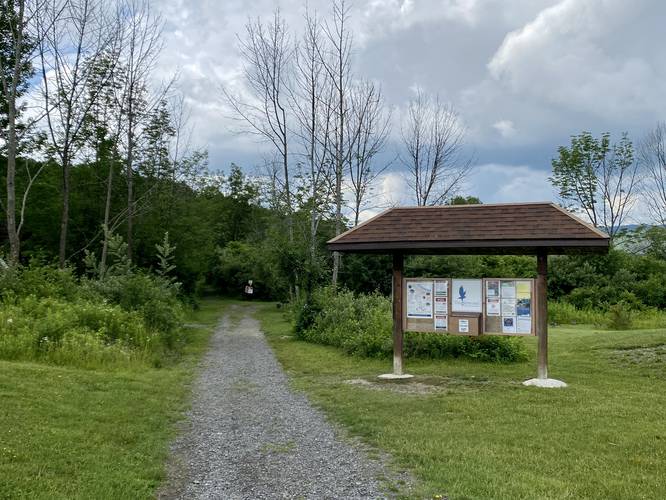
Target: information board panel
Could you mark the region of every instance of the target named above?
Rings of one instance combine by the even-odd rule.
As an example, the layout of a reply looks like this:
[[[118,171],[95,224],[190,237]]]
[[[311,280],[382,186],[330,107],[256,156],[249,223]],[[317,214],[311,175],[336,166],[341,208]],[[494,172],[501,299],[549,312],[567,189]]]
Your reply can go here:
[[[535,305],[534,300],[535,296],[534,279],[513,279],[485,278],[484,283],[485,300],[484,307],[484,333],[499,335],[535,335]]]
[[[403,321],[403,329],[407,331],[447,333],[449,329],[449,315],[450,311],[449,296],[450,280],[443,278],[406,278],[403,282],[403,302],[404,306]]]
[[[408,318],[433,318],[433,280],[425,280],[423,281],[411,281],[406,284],[406,309]]]
[[[535,335],[536,326],[535,311],[535,284],[533,279],[518,279],[496,278],[474,279],[422,278],[404,278],[403,283],[403,327],[404,331],[444,333],[473,336],[480,335]]]
[[[482,313],[483,309],[483,299],[482,280],[478,279],[452,279],[452,312],[457,313]]]

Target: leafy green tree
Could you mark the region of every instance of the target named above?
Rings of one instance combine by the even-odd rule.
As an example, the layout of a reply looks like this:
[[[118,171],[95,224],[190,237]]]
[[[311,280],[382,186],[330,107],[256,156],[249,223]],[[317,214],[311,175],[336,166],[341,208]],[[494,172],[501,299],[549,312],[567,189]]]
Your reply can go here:
[[[478,197],[472,196],[467,196],[457,195],[450,199],[446,204],[449,205],[460,205],[481,204],[482,202]]]
[[[595,227],[605,230],[611,238],[615,237],[636,201],[636,190],[638,182],[638,164],[634,159],[634,147],[627,134],[623,134],[619,142],[611,144],[610,133],[605,133],[596,139],[590,132],[584,132],[572,137],[570,146],[563,146],[558,149],[558,157],[552,160],[552,175],[549,179],[552,185],[556,188],[565,207],[573,211],[582,213]]]

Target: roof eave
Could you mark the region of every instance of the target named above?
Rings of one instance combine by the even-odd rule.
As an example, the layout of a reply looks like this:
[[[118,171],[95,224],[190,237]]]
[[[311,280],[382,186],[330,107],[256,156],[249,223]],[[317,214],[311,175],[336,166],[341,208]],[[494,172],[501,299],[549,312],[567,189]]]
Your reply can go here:
[[[345,253],[394,253],[417,254],[500,254],[531,255],[542,252],[553,254],[572,254],[576,253],[597,254],[607,254],[610,244],[609,239],[600,237],[588,239],[551,239],[529,240],[480,240],[452,241],[366,242],[348,242],[328,243],[329,250]]]

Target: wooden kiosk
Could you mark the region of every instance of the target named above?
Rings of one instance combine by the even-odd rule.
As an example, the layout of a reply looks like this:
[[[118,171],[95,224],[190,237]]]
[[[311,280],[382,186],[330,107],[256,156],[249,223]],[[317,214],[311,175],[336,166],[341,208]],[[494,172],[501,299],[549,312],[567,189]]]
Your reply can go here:
[[[607,235],[553,203],[525,203],[420,207],[402,207],[389,209],[329,241],[328,248],[333,252],[388,254],[393,255],[393,342],[394,346],[393,373],[381,377],[386,378],[409,378],[403,371],[403,331],[414,329],[419,330],[417,320],[408,324],[405,313],[405,300],[404,256],[411,254],[434,254],[443,255],[462,254],[535,255],[537,259],[537,277],[533,284],[534,294],[533,328],[529,332],[538,336],[537,377],[523,383],[543,387],[564,387],[564,382],[548,378],[547,260],[549,254],[603,254],[608,252],[610,239]],[[461,334],[496,334],[485,331],[480,321],[475,331],[471,332],[467,321],[465,331],[446,332]],[[470,316],[475,326],[477,320]]]

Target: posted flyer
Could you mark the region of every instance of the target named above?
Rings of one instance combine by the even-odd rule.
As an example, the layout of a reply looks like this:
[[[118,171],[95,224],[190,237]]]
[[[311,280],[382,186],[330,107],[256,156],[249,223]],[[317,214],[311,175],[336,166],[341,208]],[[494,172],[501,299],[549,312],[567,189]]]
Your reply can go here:
[[[500,284],[499,280],[486,280],[486,298],[499,298],[500,294]]]
[[[501,304],[499,298],[488,298],[486,304],[486,316],[501,316]]]
[[[523,334],[531,334],[532,325],[531,318],[527,317],[518,317],[516,321],[516,333]]]
[[[501,312],[502,316],[516,316],[516,299],[511,299],[501,298]]]
[[[531,317],[531,298],[519,298],[516,303],[517,316],[522,317]]]
[[[446,297],[436,296],[434,300],[435,308],[435,315],[444,315],[448,314],[448,298]]]
[[[528,281],[516,281],[516,297],[519,299],[529,299],[531,296],[531,283]]]
[[[441,280],[437,280],[436,282],[435,280],[435,297],[447,297],[448,295],[448,281]]]
[[[516,298],[516,292],[515,281],[501,281],[501,296],[503,299]]]
[[[503,317],[502,332],[506,334],[511,333],[516,333],[516,318],[514,317]]]

